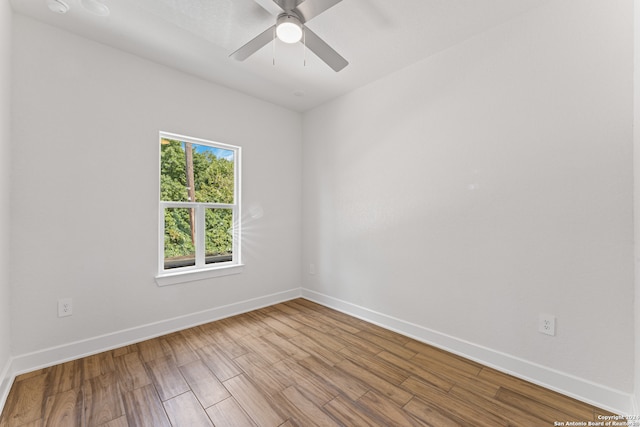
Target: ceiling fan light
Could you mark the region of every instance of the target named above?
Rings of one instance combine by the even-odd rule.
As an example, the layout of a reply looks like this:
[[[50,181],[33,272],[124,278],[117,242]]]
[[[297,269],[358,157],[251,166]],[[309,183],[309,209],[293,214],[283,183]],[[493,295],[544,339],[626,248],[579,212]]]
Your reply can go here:
[[[276,34],[278,38],[282,41],[286,43],[294,43],[299,42],[302,38],[303,33],[302,26],[299,20],[295,16],[289,15],[282,15],[278,20],[276,28]]]

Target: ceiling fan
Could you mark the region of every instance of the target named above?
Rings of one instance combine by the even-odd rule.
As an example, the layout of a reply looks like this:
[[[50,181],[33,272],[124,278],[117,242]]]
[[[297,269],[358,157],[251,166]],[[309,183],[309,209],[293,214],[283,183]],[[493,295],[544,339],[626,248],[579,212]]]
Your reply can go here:
[[[348,64],[346,60],[304,24],[310,20],[343,0],[272,0],[283,11],[278,14],[275,24],[234,52],[229,56],[238,60],[243,61],[276,38],[286,43],[293,43],[302,42],[317,56],[336,72],[340,71]]]

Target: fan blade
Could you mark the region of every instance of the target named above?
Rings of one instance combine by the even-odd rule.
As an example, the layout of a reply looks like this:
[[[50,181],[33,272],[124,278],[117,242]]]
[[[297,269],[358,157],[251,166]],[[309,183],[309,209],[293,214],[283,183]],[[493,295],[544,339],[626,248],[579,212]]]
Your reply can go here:
[[[282,9],[286,12],[292,11],[302,0],[273,0],[274,4],[275,3]]]
[[[283,11],[281,7],[272,0],[254,0],[255,3],[259,5],[268,12],[275,16],[279,15]]]
[[[318,36],[305,26],[304,29],[304,37],[306,46],[335,71],[338,72],[348,65],[348,61],[345,59],[332,48]]]
[[[342,1],[343,0],[306,0],[301,3],[293,10],[301,19],[303,23],[306,22]]]
[[[275,25],[266,30],[262,33],[231,54],[230,56],[237,60],[242,61],[246,59],[253,54],[259,50],[274,39],[275,29]]]

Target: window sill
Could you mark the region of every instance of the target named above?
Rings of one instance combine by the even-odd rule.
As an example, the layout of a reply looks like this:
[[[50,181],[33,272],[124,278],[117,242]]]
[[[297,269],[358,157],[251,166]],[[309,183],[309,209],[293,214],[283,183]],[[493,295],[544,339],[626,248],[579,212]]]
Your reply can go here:
[[[239,274],[243,271],[244,264],[236,264],[234,265],[204,269],[184,271],[168,273],[156,276],[155,280],[158,286],[166,286],[189,282],[224,276],[230,275]]]

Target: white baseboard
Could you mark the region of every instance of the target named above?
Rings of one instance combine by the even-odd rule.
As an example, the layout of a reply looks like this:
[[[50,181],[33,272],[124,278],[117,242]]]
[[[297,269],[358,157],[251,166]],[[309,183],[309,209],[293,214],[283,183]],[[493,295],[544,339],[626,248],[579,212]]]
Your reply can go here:
[[[5,364],[5,365],[0,372],[0,414],[4,406],[15,377],[15,375],[11,374],[11,369],[13,358],[10,357]]]
[[[326,295],[307,289],[302,289],[302,297],[323,305],[375,324],[482,364],[511,375],[621,415],[638,414],[634,397],[629,394],[598,384],[507,354],[469,342],[381,313]]]
[[[239,302],[165,320],[107,334],[13,357],[4,371],[4,375],[0,379],[0,398],[6,397],[15,377],[20,374],[113,349],[213,321],[258,309],[264,307],[297,298],[301,296],[301,290],[298,288],[286,291]],[[4,406],[5,401],[0,399],[0,412]]]

